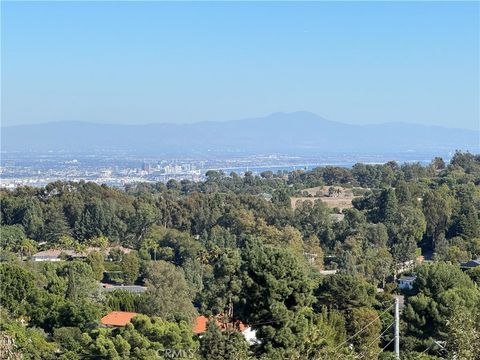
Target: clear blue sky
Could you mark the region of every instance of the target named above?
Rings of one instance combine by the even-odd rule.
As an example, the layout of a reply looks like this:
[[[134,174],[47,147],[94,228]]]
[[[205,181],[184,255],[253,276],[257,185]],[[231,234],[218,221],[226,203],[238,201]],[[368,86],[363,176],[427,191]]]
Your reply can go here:
[[[480,6],[478,2],[409,2],[397,3],[379,2],[255,3],[67,2],[31,3],[2,1],[2,125],[68,120],[125,123],[216,121],[261,116],[274,112],[303,110],[315,112],[328,119],[351,123],[370,123],[404,121],[467,128],[479,128],[479,18]]]

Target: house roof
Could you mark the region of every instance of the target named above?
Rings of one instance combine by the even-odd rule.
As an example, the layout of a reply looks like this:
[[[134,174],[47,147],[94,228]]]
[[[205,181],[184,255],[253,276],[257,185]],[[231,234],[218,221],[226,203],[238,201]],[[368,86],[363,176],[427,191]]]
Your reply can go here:
[[[108,314],[101,319],[101,323],[104,325],[113,326],[124,326],[134,317],[138,314],[134,312],[112,311],[112,312]]]
[[[116,285],[101,283],[101,287],[104,291],[108,292],[112,292],[116,290],[121,290],[126,291],[132,293],[142,293],[146,291],[148,287],[136,285]]]
[[[416,276],[414,275],[412,276],[403,276],[399,278],[399,282],[400,280],[407,281],[414,281],[416,280]]]
[[[52,250],[41,251],[31,256],[34,257],[53,257],[51,258],[57,257],[60,255],[61,251],[60,250],[50,249]]]
[[[86,255],[84,253],[80,253],[73,250],[50,249],[50,250],[41,251],[33,255],[32,257],[37,258],[57,258],[63,253],[71,257],[81,257]]]
[[[235,320],[229,323],[225,323],[220,320],[222,316],[220,313],[219,315],[215,316],[216,324],[222,331],[229,329],[234,329],[238,331],[242,332],[248,327],[239,320]],[[196,318],[195,325],[193,330],[195,334],[199,334],[204,333],[207,329],[207,325],[209,318],[205,316],[200,316]]]
[[[196,334],[202,333],[206,331],[207,324],[208,320],[208,318],[204,316],[198,316],[196,319],[193,331]]]
[[[104,252],[109,255],[111,251],[115,249],[120,250],[122,253],[127,254],[131,252],[132,250],[119,245],[112,245],[114,246],[110,246],[103,249],[99,247],[88,247],[86,250],[87,254],[88,253],[95,251]]]
[[[104,250],[98,247],[89,247],[84,250],[86,251],[79,252],[72,250],[51,249],[38,252],[31,257],[38,258],[58,258],[62,252],[63,253],[70,257],[86,257],[90,253],[94,251],[100,251],[100,252],[104,251],[109,254],[113,249],[119,249],[122,253],[127,254],[132,250],[118,245],[116,246],[108,247]]]
[[[320,274],[327,275],[334,275],[339,271],[336,269],[332,269],[334,270],[319,270]]]
[[[479,259],[473,260],[471,260],[467,262],[461,264],[462,267],[475,267],[480,266],[480,257]]]

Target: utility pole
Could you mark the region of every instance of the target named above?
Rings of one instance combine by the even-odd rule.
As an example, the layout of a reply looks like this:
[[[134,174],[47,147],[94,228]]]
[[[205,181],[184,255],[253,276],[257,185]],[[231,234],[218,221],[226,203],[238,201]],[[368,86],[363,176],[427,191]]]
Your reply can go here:
[[[399,303],[399,299],[397,296],[395,299],[395,319],[394,340],[394,347],[395,355],[396,359],[400,359],[400,324]]]

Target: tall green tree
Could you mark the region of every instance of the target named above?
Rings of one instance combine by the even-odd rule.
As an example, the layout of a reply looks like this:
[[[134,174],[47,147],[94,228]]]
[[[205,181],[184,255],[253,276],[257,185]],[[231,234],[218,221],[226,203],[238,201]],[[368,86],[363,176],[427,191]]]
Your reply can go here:
[[[146,314],[152,316],[157,316],[167,321],[174,321],[185,320],[192,324],[197,314],[192,302],[193,298],[192,290],[188,285],[184,277],[182,270],[177,268],[172,264],[162,261],[156,261],[149,264],[146,271],[145,280],[148,289],[143,296],[143,301],[141,305],[141,311]]]
[[[56,343],[48,341],[44,333],[41,329],[23,326],[19,321],[13,320],[13,319],[5,312],[0,315],[0,335],[4,343],[2,345],[2,355],[6,359],[50,360],[58,359],[55,353],[58,347]],[[10,349],[10,353],[7,352],[8,344],[8,340],[11,340],[13,343]]]
[[[414,259],[416,254],[417,247],[423,236],[426,229],[426,224],[424,216],[422,212],[419,208],[411,206],[403,206],[398,212],[394,220],[395,228],[391,235],[390,243],[392,254],[397,264]]]
[[[469,311],[463,308],[458,308],[454,310],[447,324],[447,338],[446,347],[448,351],[447,359],[452,360],[456,359],[473,360],[480,359],[480,347],[477,345],[480,344],[480,311],[478,307],[475,309],[471,309],[474,311]]]
[[[376,291],[375,287],[368,283],[360,277],[346,274],[337,274],[326,276],[320,284],[315,290],[315,294],[317,298],[316,307],[320,309],[324,306],[338,310],[347,310],[356,307],[371,307],[375,302],[375,295]]]
[[[27,237],[22,226],[17,224],[18,225],[5,225],[1,226],[0,230],[1,234],[1,240],[0,244],[1,248],[14,252],[21,252],[22,243],[27,240]]]
[[[95,280],[94,274],[91,267],[87,263],[79,261],[70,261],[63,267],[63,274],[67,279],[66,298],[73,301],[81,299],[94,298],[98,294],[99,290],[98,284]]]
[[[71,229],[65,216],[62,210],[59,205],[52,205],[47,211],[46,216],[46,220],[44,228],[44,234],[43,236],[47,241],[55,243],[63,236],[67,236],[71,235]]]
[[[96,358],[116,360],[117,359],[131,359],[135,360],[152,359],[156,359],[160,360],[172,358],[183,359],[195,359],[198,347],[198,343],[194,339],[192,330],[190,325],[184,322],[168,322],[158,318],[150,318],[144,315],[137,315],[124,327],[115,329],[105,328],[101,328],[95,329],[82,336],[82,343],[84,350],[81,357],[90,358]]]
[[[201,307],[204,312],[216,315],[222,313],[228,313],[229,306],[238,303],[241,297],[242,293],[241,265],[242,265],[240,253],[238,250],[226,249],[225,253],[218,258],[213,265],[213,275],[207,279],[205,283],[205,289],[201,295]]]
[[[101,252],[97,251],[93,251],[88,254],[87,258],[87,262],[90,266],[92,269],[93,275],[95,279],[99,281],[103,279],[104,267],[104,254]]]
[[[308,276],[307,271],[301,264],[296,256],[285,250],[263,246],[259,240],[249,239],[246,244],[243,253],[243,269],[244,297],[241,301],[241,318],[245,323],[252,324],[257,330],[257,336],[260,340],[259,351],[274,356],[288,356],[302,346],[302,340],[308,324],[307,314],[313,301],[311,281]]]
[[[356,308],[352,310],[351,316],[351,320],[349,325],[351,334],[355,335],[352,340],[356,352],[366,359],[377,360],[380,352],[379,344],[380,342],[380,333],[382,328],[380,319],[377,312],[375,310],[367,308]]]
[[[296,226],[302,233],[304,237],[308,237],[314,234],[319,239],[321,244],[325,244],[327,246],[331,246],[330,242],[332,237],[331,228],[330,212],[324,202],[320,200],[316,200],[313,205],[310,201],[304,201],[298,204],[294,213],[294,222]]]
[[[123,277],[126,284],[133,284],[137,279],[139,275],[140,271],[140,263],[138,255],[135,251],[132,251],[127,254],[123,255],[121,262],[121,268],[123,273]]]
[[[475,238],[480,236],[480,222],[478,208],[479,208],[480,196],[479,189],[472,183],[458,185],[455,190],[455,201],[452,212],[452,217],[450,226],[448,230],[448,237],[460,236],[467,239]]]
[[[35,287],[34,282],[35,278],[33,274],[19,265],[8,263],[0,263],[0,304],[4,307],[9,310],[10,313],[16,316],[25,314],[25,306],[28,301],[28,297],[35,292]]]
[[[45,220],[43,216],[43,213],[40,201],[36,198],[28,198],[23,211],[21,224],[24,228],[26,233],[30,238],[37,239],[41,236],[43,229]]]
[[[426,234],[429,240],[429,246],[434,249],[437,241],[441,235],[444,235],[450,223],[453,209],[453,200],[450,191],[446,185],[443,185],[439,187],[428,191],[424,194],[422,202],[423,206],[423,211],[426,221]]]
[[[395,232],[396,219],[398,214],[398,201],[396,195],[395,189],[389,188],[382,191],[379,198],[379,202],[378,217],[377,222],[381,222],[385,224],[390,232]]]
[[[249,359],[249,345],[242,334],[232,329],[228,329],[222,332],[213,320],[207,323],[207,331],[200,338],[200,352],[203,358],[207,360],[244,360]]]
[[[456,266],[440,262],[420,266],[417,270],[417,277],[414,283],[413,290],[414,295],[407,297],[406,304],[403,315],[407,325],[407,334],[423,340],[431,337],[437,340],[442,340],[446,339],[446,330],[447,322],[451,314],[455,307],[459,306],[465,309],[473,309],[479,305],[480,292],[471,279]]]

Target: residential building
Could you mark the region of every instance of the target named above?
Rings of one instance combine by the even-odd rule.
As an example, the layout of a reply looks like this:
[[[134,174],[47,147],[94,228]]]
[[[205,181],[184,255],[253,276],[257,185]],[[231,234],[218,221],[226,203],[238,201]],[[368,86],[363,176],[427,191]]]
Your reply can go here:
[[[318,271],[321,273],[319,274],[326,275],[334,275],[336,274],[338,270],[336,269],[332,269],[334,270],[324,270]]]
[[[106,326],[113,326],[115,327],[124,326],[128,323],[129,323],[131,319],[137,315],[138,315],[138,313],[132,312],[116,311],[112,311],[101,319],[101,323]]]
[[[477,259],[469,261],[461,264],[460,267],[463,269],[469,269],[474,268],[480,266],[480,258]]]
[[[398,285],[399,289],[406,290],[410,290],[413,288],[413,284],[416,279],[416,275],[411,275],[413,276],[403,276],[398,279]]]
[[[256,337],[256,331],[249,326],[244,324],[239,320],[235,320],[230,322],[226,322],[222,321],[223,314],[222,316],[221,314],[214,317],[217,326],[223,331],[230,329],[234,330],[241,333],[245,338],[249,344],[253,344],[258,343],[258,339]],[[194,333],[201,336],[207,329],[207,325],[209,318],[205,316],[200,316],[196,318],[194,329],[193,328]]]
[[[112,292],[116,290],[119,290],[126,291],[130,293],[142,293],[146,291],[148,287],[136,285],[115,285],[111,284],[101,283],[101,287],[103,291],[108,292]]]
[[[108,256],[112,250],[116,249],[120,250],[123,254],[127,254],[132,250],[121,246],[117,245],[103,249],[99,247],[89,247],[82,251],[69,250],[55,249],[51,249],[39,252],[33,255],[31,258],[34,261],[58,261],[62,260],[62,253],[66,259],[87,258],[88,254],[94,251],[98,251],[103,252]]]
[[[80,258],[88,256],[86,253],[77,252],[73,250],[67,250],[51,249],[49,250],[41,251],[31,256],[32,261],[61,261],[64,255],[66,259],[67,258]]]

